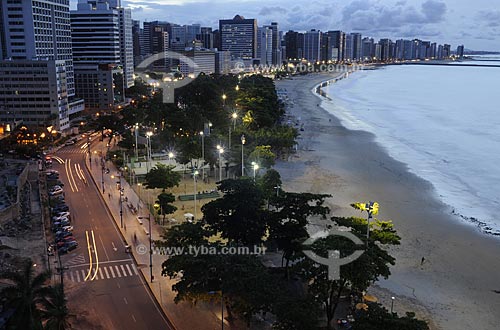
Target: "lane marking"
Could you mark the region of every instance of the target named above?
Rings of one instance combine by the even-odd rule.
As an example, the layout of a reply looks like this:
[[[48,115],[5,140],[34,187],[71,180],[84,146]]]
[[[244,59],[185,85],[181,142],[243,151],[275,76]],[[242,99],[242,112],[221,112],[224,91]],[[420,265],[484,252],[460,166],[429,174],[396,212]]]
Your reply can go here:
[[[83,279],[85,275],[85,271],[83,270],[81,270],[82,275],[82,279]]]
[[[112,266],[110,266],[109,269],[113,278],[116,278],[116,276],[113,270]]]
[[[124,276],[126,277],[127,275],[125,271],[125,269],[123,265],[120,265],[120,267]]]
[[[105,279],[104,278],[103,273],[101,268],[97,269],[99,270],[99,275],[101,280]]]
[[[114,244],[114,242],[112,242],[113,250],[116,252],[118,250]]]
[[[111,264],[112,263],[128,262],[132,261],[131,257],[130,259],[124,259],[109,261],[103,262],[99,262],[99,265]],[[86,266],[88,264],[86,263],[82,263],[80,264],[69,266],[69,268],[77,268],[82,266]]]
[[[105,275],[106,273],[106,278],[109,279],[110,277],[108,271],[106,267],[104,267]]]
[[[72,183],[68,169],[69,160],[68,162],[67,158],[64,164],[65,166],[65,171],[68,178],[68,179],[70,186],[70,187],[73,193],[75,191]]]
[[[131,315],[134,322],[136,323],[137,322],[133,314]]]
[[[132,269],[133,269],[135,274],[138,275],[139,275],[137,268],[135,264],[130,264],[132,265]]]
[[[119,270],[118,266],[114,266],[116,270],[118,277],[120,277],[121,279],[122,276]],[[109,267],[112,268],[112,266]]]
[[[80,279],[79,272],[75,272],[76,276],[77,282],[80,282]]]
[[[128,264],[126,266],[127,270],[131,277],[132,275],[133,277],[133,274]]]
[[[128,302],[126,298],[127,297],[122,298],[124,299],[125,304],[129,305],[128,304]]]
[[[107,259],[108,261],[109,263],[110,261],[110,259],[105,246],[102,239],[101,235],[99,235],[99,239],[103,248],[104,251]],[[102,264],[104,264],[107,262],[102,262]],[[97,231],[97,226],[96,229]]]

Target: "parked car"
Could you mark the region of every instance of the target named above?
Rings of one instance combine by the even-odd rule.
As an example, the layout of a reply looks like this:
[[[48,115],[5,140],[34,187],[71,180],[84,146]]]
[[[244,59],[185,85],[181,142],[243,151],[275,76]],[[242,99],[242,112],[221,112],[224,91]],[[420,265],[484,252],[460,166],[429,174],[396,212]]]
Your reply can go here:
[[[55,222],[54,221],[53,226],[60,226],[58,227],[69,226],[70,224],[70,222],[68,221],[63,221],[59,222]]]
[[[64,245],[58,248],[58,253],[61,254],[65,254],[77,248],[78,244],[75,242],[76,244]]]
[[[67,205],[63,204],[59,205],[54,208],[53,209],[54,212],[64,212],[69,211],[69,207]]]
[[[65,217],[69,218],[70,214],[71,213],[67,211],[65,212],[57,212],[54,214],[52,215],[59,217]]]
[[[51,219],[55,222],[70,221],[68,217],[66,216],[55,216]]]
[[[73,226],[65,226],[61,228],[63,229],[61,230],[69,231],[67,232],[71,232],[75,229],[74,228]]]
[[[66,147],[67,146],[70,146],[75,144],[75,141],[71,140],[69,140],[65,142]]]
[[[69,236],[65,237],[60,237],[55,239],[57,240],[55,240],[57,244],[61,243],[65,243],[70,241],[74,241],[76,239],[72,236]]]
[[[62,188],[58,188],[60,189],[56,189],[49,192],[49,195],[53,196],[63,194],[64,192]]]

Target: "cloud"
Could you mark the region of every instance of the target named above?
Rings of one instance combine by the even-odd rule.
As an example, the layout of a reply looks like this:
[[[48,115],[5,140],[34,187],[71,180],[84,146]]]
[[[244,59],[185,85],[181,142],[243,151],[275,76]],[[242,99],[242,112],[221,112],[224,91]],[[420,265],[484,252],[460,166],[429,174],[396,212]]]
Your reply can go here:
[[[398,1],[394,6],[384,5],[377,1],[371,0],[364,1],[356,0],[345,6],[342,12],[342,21],[343,25],[357,31],[387,32],[388,31],[402,31],[409,26],[420,26],[430,24],[440,23],[444,21],[447,10],[447,6],[444,2],[433,0],[429,0],[422,3],[419,10],[406,1]]]
[[[489,10],[491,11],[482,10],[477,13],[477,18],[480,23],[485,26],[494,27],[500,26],[500,10]]]
[[[286,13],[289,11],[285,8],[277,6],[276,6],[274,7],[264,7],[260,10],[259,15],[266,16],[271,16],[277,14],[281,14]]]

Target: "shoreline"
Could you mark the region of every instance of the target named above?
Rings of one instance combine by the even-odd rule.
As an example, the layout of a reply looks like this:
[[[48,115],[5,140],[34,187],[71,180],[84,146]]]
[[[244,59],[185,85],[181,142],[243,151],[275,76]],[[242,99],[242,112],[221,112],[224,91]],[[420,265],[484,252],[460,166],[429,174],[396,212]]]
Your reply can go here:
[[[473,216],[468,216],[457,210],[456,206],[452,205],[441,198],[438,198],[441,202],[449,208],[449,215],[454,216],[456,221],[474,227],[486,235],[500,238],[500,228],[494,228],[492,223],[485,222],[478,218]],[[334,78],[322,82],[314,86],[314,88],[310,91],[318,96],[323,102],[325,98],[328,101],[333,102],[333,99],[329,97],[328,93],[324,91],[324,88],[328,86],[332,83],[336,83],[344,79],[348,79],[350,74],[351,74],[357,71],[349,71]],[[436,192],[436,197],[438,194],[438,190],[431,181],[415,172],[413,171],[409,171],[412,173],[433,185],[433,188]],[[383,149],[385,149],[384,145],[377,141],[376,143]],[[379,67],[369,67],[368,70],[375,70]],[[323,109],[330,114],[332,113],[322,106]],[[390,153],[389,154],[390,157],[395,158]]]
[[[394,310],[403,316],[405,311],[415,311],[419,317],[429,320],[433,329],[458,329],[469,328],[489,330],[495,328],[500,321],[500,316],[494,315],[500,306],[500,295],[493,292],[500,289],[500,282],[495,274],[500,273],[500,258],[496,255],[500,249],[498,238],[489,237],[458,221],[449,212],[449,208],[439,201],[431,184],[408,171],[408,166],[390,157],[385,149],[376,143],[374,135],[363,131],[352,131],[345,128],[337,118],[318,105],[326,100],[311,92],[319,85],[339,77],[331,74],[314,74],[276,82],[277,88],[285,88],[294,104],[289,110],[289,114],[301,119],[305,129],[299,140],[298,153],[287,162],[279,162],[275,168],[282,174],[285,190],[332,194],[334,199],[327,202],[333,214],[341,216],[361,215],[348,206],[352,202],[375,200],[381,204],[380,219],[393,219],[396,229],[402,238],[401,246],[390,249],[396,260],[396,266],[391,268],[392,274],[388,280],[379,281],[370,291],[375,293],[387,307],[390,302],[391,295],[396,296]],[[422,257],[427,259],[423,266],[419,265]]]

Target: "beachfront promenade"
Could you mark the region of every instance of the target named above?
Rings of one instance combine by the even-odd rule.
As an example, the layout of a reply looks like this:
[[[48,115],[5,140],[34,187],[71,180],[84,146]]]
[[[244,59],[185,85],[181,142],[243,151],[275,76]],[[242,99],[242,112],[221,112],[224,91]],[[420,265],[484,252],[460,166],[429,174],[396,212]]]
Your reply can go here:
[[[201,302],[194,307],[187,303],[180,303],[176,305],[173,301],[175,294],[171,289],[175,281],[161,275],[161,265],[167,256],[152,254],[152,270],[153,278],[151,282],[150,269],[149,242],[149,229],[148,216],[151,220],[151,233],[153,241],[161,239],[163,227],[155,223],[153,216],[126,180],[122,179],[123,196],[129,201],[122,204],[122,220],[120,216],[120,192],[118,188],[119,178],[119,171],[111,161],[106,162],[106,168],[110,168],[109,174],[102,174],[99,155],[93,154],[91,160],[91,166],[87,158],[86,166],[103,199],[123,238],[123,244],[115,248],[124,250],[127,244],[131,246],[131,253],[136,261],[142,277],[164,312],[178,330],[199,329],[221,329],[221,316],[220,303],[209,304]],[[91,149],[105,153],[106,148],[104,143],[96,143]],[[130,203],[139,208],[136,215],[126,205]],[[232,329],[237,329],[226,321],[223,328]],[[141,224],[138,220],[138,216],[142,217]],[[123,228],[120,227],[123,222]]]

